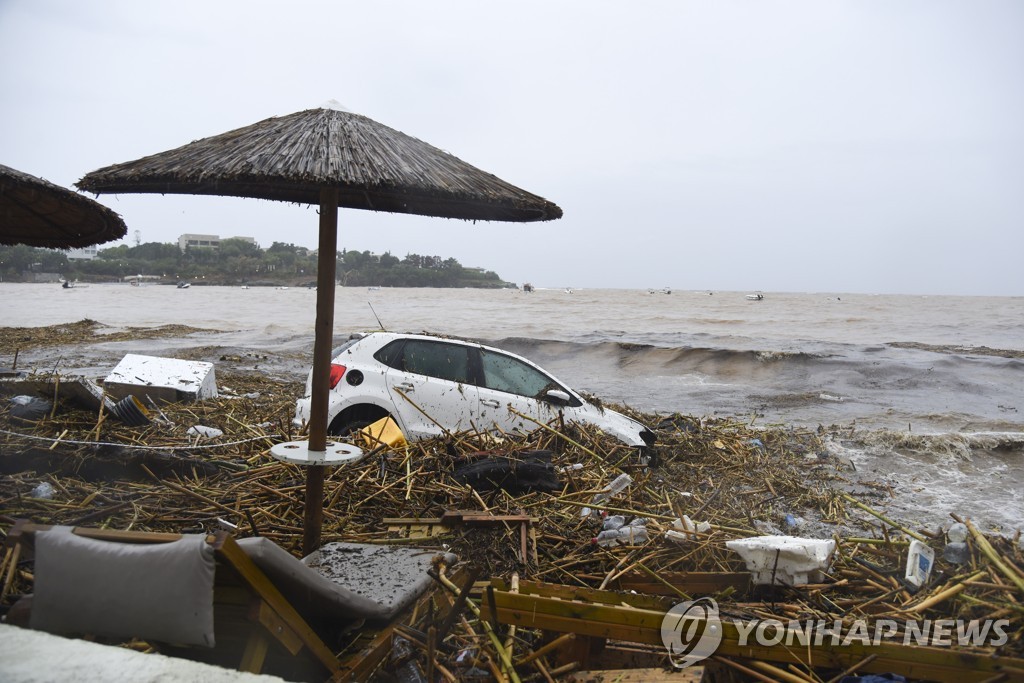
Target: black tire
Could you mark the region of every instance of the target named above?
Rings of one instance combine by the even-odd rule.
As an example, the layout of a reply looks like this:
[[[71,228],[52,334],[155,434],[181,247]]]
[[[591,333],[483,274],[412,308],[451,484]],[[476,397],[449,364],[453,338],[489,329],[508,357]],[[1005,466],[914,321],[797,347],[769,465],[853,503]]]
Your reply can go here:
[[[382,408],[371,405],[352,406],[345,410],[334,419],[327,430],[329,435],[343,437],[350,436],[355,432],[389,415],[387,411]]]
[[[346,437],[371,424],[377,420],[367,420],[367,419],[342,422],[336,419],[328,429],[328,434],[332,436]]]

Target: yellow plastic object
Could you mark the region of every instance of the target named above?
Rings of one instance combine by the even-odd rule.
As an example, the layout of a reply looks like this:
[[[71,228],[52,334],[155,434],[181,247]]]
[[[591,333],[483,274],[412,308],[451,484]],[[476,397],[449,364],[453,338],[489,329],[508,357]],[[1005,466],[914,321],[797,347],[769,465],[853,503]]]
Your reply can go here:
[[[395,421],[389,416],[377,421],[360,430],[362,436],[368,447],[373,448],[383,444],[393,447],[401,447],[408,444],[401,430]]]

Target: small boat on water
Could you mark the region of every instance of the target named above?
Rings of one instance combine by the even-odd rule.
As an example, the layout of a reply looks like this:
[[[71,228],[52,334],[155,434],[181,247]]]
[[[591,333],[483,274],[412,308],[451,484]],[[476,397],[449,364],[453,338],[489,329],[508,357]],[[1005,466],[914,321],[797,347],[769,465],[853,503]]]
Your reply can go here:
[[[745,296],[747,300],[755,301],[759,301],[764,299],[763,294],[759,293],[749,294]]]
[[[190,288],[190,283],[186,281],[179,281],[177,284],[177,288],[180,289],[185,289]]]

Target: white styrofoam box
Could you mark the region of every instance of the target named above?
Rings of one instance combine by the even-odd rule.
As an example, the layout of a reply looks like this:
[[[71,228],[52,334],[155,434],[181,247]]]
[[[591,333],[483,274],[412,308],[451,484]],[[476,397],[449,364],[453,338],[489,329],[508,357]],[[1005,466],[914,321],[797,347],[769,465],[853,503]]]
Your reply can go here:
[[[830,558],[835,548],[834,539],[820,540],[789,536],[762,536],[751,538],[727,541],[726,546],[740,555],[745,561],[755,584],[769,585],[773,583],[793,586],[821,582],[823,570],[827,569]]]
[[[132,394],[143,401],[147,395],[156,401],[170,402],[185,401],[196,401],[218,396],[213,363],[183,360],[132,354],[126,354],[104,381],[104,388],[108,394],[118,400]]]
[[[910,542],[905,577],[907,581],[918,587],[927,582],[934,563],[934,550],[921,541],[915,539]]]

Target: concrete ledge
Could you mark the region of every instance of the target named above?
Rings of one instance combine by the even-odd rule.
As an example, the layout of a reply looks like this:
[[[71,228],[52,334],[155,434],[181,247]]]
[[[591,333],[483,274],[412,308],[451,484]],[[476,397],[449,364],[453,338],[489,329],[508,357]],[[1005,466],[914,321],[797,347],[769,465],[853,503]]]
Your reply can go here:
[[[244,673],[183,659],[156,654],[145,654],[121,648],[61,637],[38,631],[0,624],[0,681],[7,683],[49,683],[53,681],[75,681],[115,683],[283,683],[282,678]]]

